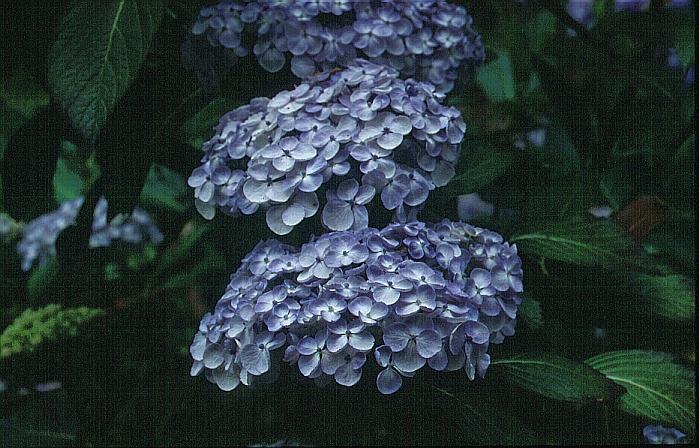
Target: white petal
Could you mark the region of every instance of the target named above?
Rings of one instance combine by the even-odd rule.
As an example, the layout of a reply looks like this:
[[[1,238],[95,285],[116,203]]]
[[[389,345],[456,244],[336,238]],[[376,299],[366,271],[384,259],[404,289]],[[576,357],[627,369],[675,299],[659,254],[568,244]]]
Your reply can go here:
[[[282,218],[283,211],[284,212],[286,207],[282,205],[272,207],[267,211],[266,216],[266,221],[269,228],[275,233],[279,235],[285,235],[289,233],[293,230],[293,226],[285,225]]]
[[[283,223],[288,226],[295,226],[304,219],[305,215],[305,211],[303,206],[299,204],[295,203],[285,209],[281,215]]]

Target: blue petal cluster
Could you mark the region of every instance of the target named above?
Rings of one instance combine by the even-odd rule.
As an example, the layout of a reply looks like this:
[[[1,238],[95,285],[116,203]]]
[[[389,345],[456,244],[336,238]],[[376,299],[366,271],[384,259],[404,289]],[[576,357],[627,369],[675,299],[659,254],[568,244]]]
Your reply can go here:
[[[119,214],[112,219],[108,224],[107,220],[108,202],[105,197],[101,197],[96,204],[93,214],[92,230],[89,242],[89,246],[93,248],[98,247],[108,247],[115,241],[121,240],[127,243],[135,244],[139,244],[147,241],[152,244],[157,245],[161,243],[163,239],[163,235],[157,227],[148,213],[139,207],[135,207],[130,216],[125,214]]]
[[[266,220],[270,229],[280,235],[288,234],[300,221],[316,214],[319,208],[318,190],[328,182],[322,220],[327,228],[337,231],[366,228],[368,224],[367,204],[377,195],[385,208],[403,214],[406,208],[420,207],[434,188],[447,184],[453,177],[466,127],[458,109],[441,105],[442,96],[429,83],[399,79],[397,70],[358,59],[344,70],[324,72],[307,80],[291,91],[282,91],[271,99],[257,97],[250,104],[231,111],[221,118],[212,139],[205,143],[202,164],[194,170],[187,183],[194,188],[196,207],[205,218],[213,219],[217,206],[229,215],[251,214],[260,209],[266,210]]]
[[[272,240],[261,242],[242,261],[213,312],[204,315],[190,348],[193,359],[192,376],[205,371],[207,379],[225,390],[232,390],[240,384],[249,385],[271,371],[280,358],[295,365],[304,376],[326,382],[332,379],[343,386],[352,386],[360,380],[363,367],[372,356],[381,370],[375,381],[380,393],[391,394],[400,388],[404,377],[411,377],[425,365],[437,371],[451,371],[464,368],[469,378],[484,375],[490,363],[488,346],[514,334],[516,314],[523,288],[521,262],[515,245],[508,245],[499,234],[463,223],[445,220],[438,224],[411,223],[390,225],[380,230],[371,228],[325,234],[297,249]]]
[[[643,430],[643,434],[649,444],[675,444],[682,441],[686,435],[680,431],[674,428],[666,428],[660,425],[646,425]]]
[[[56,211],[42,215],[26,224],[22,230],[22,238],[19,242],[16,247],[18,253],[22,259],[21,266],[24,271],[28,271],[37,260],[40,265],[45,264],[49,258],[56,255],[55,243],[60,233],[68,227],[74,224],[76,218],[84,201],[84,197],[80,197],[63,203]]]
[[[251,48],[261,66],[267,71],[274,72],[281,70],[286,63],[288,53],[291,57],[291,70],[298,77],[305,78],[321,70],[346,66],[357,57],[364,57],[399,70],[402,78],[411,77],[433,83],[440,92],[450,92],[457,77],[469,78],[484,59],[484,47],[478,34],[471,29],[471,18],[463,7],[454,5],[442,0],[385,0],[378,2],[363,0],[255,0],[246,2],[227,1],[202,9],[192,29],[192,34],[204,36],[211,45],[224,47],[239,58],[249,54]]]
[[[49,258],[56,255],[55,243],[61,232],[73,224],[84,202],[83,196],[78,198],[62,203],[59,209],[53,212],[42,215],[26,224],[22,229],[22,237],[16,248],[18,253],[22,258],[21,267],[26,272],[38,261],[39,265],[45,264]],[[131,215],[119,214],[107,224],[107,200],[102,196],[95,207],[89,246],[93,248],[110,246],[113,241],[121,240],[125,242],[135,244],[145,242],[157,245],[162,242],[163,236],[146,211],[138,207],[134,209]]]

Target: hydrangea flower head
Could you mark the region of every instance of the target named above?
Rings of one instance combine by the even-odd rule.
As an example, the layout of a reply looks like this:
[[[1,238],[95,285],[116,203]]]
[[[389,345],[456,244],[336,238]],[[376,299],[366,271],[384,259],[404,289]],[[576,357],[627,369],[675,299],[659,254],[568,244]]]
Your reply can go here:
[[[262,67],[271,73],[283,69],[289,55],[291,71],[300,78],[308,77],[321,70],[347,66],[357,57],[364,57],[399,70],[402,78],[409,77],[432,82],[443,93],[449,92],[460,75],[469,77],[484,60],[484,48],[479,35],[471,29],[471,18],[463,7],[451,4],[443,0],[434,1],[390,0],[371,2],[364,0],[306,1],[251,0],[246,2],[236,1],[225,1],[201,10],[192,30],[193,36],[203,36],[212,46],[226,48],[231,58],[244,57],[252,52]]]
[[[202,165],[194,170],[187,183],[194,188],[197,210],[210,220],[218,207],[230,215],[251,214],[260,209],[265,210],[268,227],[278,234],[287,234],[301,221],[316,214],[320,208],[319,193],[326,198],[322,214],[323,224],[331,230],[363,229],[369,224],[366,205],[375,198],[387,209],[402,213],[404,209],[421,207],[432,189],[447,184],[452,177],[466,127],[458,110],[441,104],[442,97],[430,83],[399,79],[396,70],[359,59],[343,70],[322,72],[289,91],[282,91],[271,99],[259,98],[224,115],[215,129],[215,135],[205,144]]]
[[[425,366],[437,371],[464,370],[470,379],[484,375],[490,363],[489,344],[501,342],[513,334],[522,286],[522,269],[516,246],[507,244],[499,234],[463,223],[446,221],[436,224],[416,222],[390,225],[380,230],[372,228],[327,233],[296,249],[273,240],[261,242],[242,261],[213,312],[204,315],[190,348],[194,361],[191,374],[205,373],[206,378],[224,390],[232,390],[240,384],[250,385],[269,372],[280,359],[297,366],[303,376],[325,382],[332,379],[340,385],[351,386],[360,381],[366,363],[376,363],[379,370],[376,383],[380,393],[391,394],[400,389],[404,377],[411,377]]]
[[[646,425],[643,430],[643,434],[649,444],[675,444],[682,441],[685,437],[685,434],[674,428],[667,428],[660,425]]]

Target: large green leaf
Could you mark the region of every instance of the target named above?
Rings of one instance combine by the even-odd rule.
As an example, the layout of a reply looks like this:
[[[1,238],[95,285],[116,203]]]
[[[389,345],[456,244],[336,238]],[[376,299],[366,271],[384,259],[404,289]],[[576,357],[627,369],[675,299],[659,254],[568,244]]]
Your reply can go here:
[[[55,200],[59,203],[74,199],[85,194],[89,190],[100,175],[100,169],[96,162],[96,158],[94,152],[87,160],[83,160],[78,154],[77,147],[69,142],[63,141],[61,145],[61,157],[58,158],[52,181],[53,181],[54,196]]]
[[[482,145],[477,142],[473,144],[466,143],[463,145],[462,154],[459,164],[459,175],[455,176],[445,189],[447,195],[456,195],[472,193],[491,183],[506,172],[513,162],[513,158],[510,153],[496,150],[488,145]]]
[[[464,413],[464,443],[481,446],[486,445],[499,445],[503,446],[520,445],[537,445],[537,440],[532,430],[511,414],[504,415],[500,410],[497,394],[489,396],[481,392],[467,391],[462,402]]]
[[[141,192],[140,199],[143,203],[159,207],[164,207],[179,212],[185,211],[193,202],[187,194],[188,191],[184,177],[164,166],[157,164],[153,164],[150,169],[145,183]]]
[[[507,380],[533,392],[552,399],[571,402],[583,403],[593,401],[608,401],[614,398],[616,394],[616,387],[597,372],[585,364],[567,359],[554,354],[543,353],[541,354],[529,354],[519,355],[512,358],[506,358],[495,360],[491,365],[494,370],[499,370]]]
[[[163,9],[161,0],[122,0],[98,1],[82,0],[72,7],[62,21],[59,34],[49,53],[48,74],[51,90],[66,110],[73,124],[90,142],[95,140],[108,115],[136,75],[143,61],[161,19]]]
[[[630,240],[618,229],[611,223],[601,220],[588,223],[577,221],[563,222],[543,225],[540,230],[517,234],[511,238],[511,242],[516,243],[519,249],[524,253],[530,253],[542,257],[574,264],[593,266],[600,265],[604,266],[631,262],[627,256],[632,246]]]
[[[624,350],[604,353],[588,359],[586,363],[626,389],[626,393],[622,396],[619,404],[622,410],[637,415],[647,417],[652,420],[674,425],[691,435],[695,433],[695,375],[692,369],[674,363],[672,355],[660,352],[637,350]]]
[[[491,101],[496,102],[501,102],[513,100],[515,96],[515,83],[513,70],[508,53],[501,53],[495,60],[486,64],[478,70],[477,81]]]
[[[636,283],[652,311],[667,318],[677,320],[693,320],[695,312],[695,294],[690,284],[690,280],[679,275],[655,276],[651,275],[639,274],[636,278]]]

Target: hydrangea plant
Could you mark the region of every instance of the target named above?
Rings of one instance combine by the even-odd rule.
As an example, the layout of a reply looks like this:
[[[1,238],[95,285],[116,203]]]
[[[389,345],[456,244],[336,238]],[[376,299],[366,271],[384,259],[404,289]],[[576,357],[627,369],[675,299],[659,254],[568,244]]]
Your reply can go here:
[[[232,390],[240,384],[249,385],[270,371],[284,349],[283,360],[297,366],[302,375],[322,381],[332,378],[340,385],[352,386],[360,380],[365,363],[373,357],[381,370],[375,381],[380,393],[391,394],[400,388],[404,377],[411,377],[425,365],[436,371],[465,370],[468,377],[483,376],[490,363],[488,346],[514,334],[516,315],[522,289],[522,269],[516,246],[507,244],[499,234],[463,223],[445,220],[438,224],[427,224],[415,221],[407,224],[394,223],[380,230],[372,228],[324,234],[297,249],[274,240],[260,242],[242,261],[214,310],[203,317],[190,349],[193,359],[192,376],[205,371],[207,379],[225,390]]]
[[[378,196],[384,208],[402,213],[421,206],[435,187],[446,185],[453,176],[466,126],[458,110],[441,104],[443,98],[430,83],[399,79],[396,70],[359,59],[343,70],[327,71],[309,79],[290,91],[284,90],[271,99],[259,98],[224,115],[215,128],[215,135],[205,144],[202,165],[194,170],[187,183],[194,189],[196,207],[205,218],[214,218],[216,207],[231,215],[251,214],[263,208],[269,229],[280,235],[287,234],[302,220],[316,214],[319,208],[318,191],[326,185],[326,201],[322,214],[322,222],[328,229],[338,231],[367,228],[369,219],[365,205]]]
[[[485,53],[481,38],[471,27],[471,18],[463,7],[440,0],[386,0],[379,2],[360,0],[254,0],[250,1],[227,1],[202,9],[192,29],[194,36],[204,36],[211,45],[229,49],[229,57],[244,57],[252,51],[262,67],[269,72],[276,72],[282,69],[290,56],[291,71],[300,78],[311,76],[317,71],[346,66],[357,57],[370,58],[376,62],[399,70],[402,78],[411,77],[432,82],[440,92],[450,92],[459,76],[467,79],[483,61]]]
[[[21,268],[27,272],[36,263],[43,265],[52,257],[56,255],[56,241],[62,231],[74,224],[84,201],[83,196],[72,200],[64,202],[56,211],[42,215],[23,226],[15,224],[21,231],[22,237],[17,246],[17,252],[22,258]],[[93,248],[110,246],[113,241],[121,240],[128,243],[136,244],[146,242],[157,245],[162,242],[163,236],[148,213],[136,206],[130,215],[122,214],[115,216],[108,224],[107,219],[108,201],[102,196],[95,207],[89,246]]]

